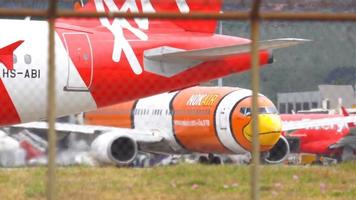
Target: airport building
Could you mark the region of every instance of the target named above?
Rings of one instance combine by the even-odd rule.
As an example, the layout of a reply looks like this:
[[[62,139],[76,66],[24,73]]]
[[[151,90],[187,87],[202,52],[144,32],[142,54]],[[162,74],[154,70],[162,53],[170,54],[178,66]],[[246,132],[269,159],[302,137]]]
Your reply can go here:
[[[303,110],[307,110],[319,108],[329,109],[333,109],[337,108],[340,104],[348,108],[355,107],[355,93],[354,88],[350,85],[318,85],[319,91],[296,92],[288,93],[277,93],[277,106],[280,113],[290,113],[297,112]]]

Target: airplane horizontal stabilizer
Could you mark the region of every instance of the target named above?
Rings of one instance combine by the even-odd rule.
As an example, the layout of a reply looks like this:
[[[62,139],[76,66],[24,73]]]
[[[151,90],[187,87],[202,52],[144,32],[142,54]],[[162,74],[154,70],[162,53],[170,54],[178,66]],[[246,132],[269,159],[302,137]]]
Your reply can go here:
[[[206,61],[210,61],[224,58],[224,57],[241,54],[248,53],[251,51],[251,44],[249,43],[236,45],[210,48],[206,49],[190,50],[186,51],[186,50],[169,47],[165,46],[147,50],[144,53],[144,67],[146,71],[165,76],[166,77],[170,77],[180,73],[201,63]],[[311,40],[292,38],[284,38],[280,39],[268,40],[259,42],[259,50],[271,50],[280,48],[284,48],[304,43]]]

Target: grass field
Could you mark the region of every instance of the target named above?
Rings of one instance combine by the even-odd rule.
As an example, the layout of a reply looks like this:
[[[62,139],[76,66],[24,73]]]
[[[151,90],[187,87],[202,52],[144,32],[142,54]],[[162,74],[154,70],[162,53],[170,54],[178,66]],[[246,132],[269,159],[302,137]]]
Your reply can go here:
[[[183,164],[182,165],[140,169],[105,167],[100,168],[84,167],[70,167],[58,169],[57,176],[57,193],[58,199],[122,199],[129,200],[133,199],[152,200],[158,200],[201,199],[205,200],[216,199],[249,199],[249,167],[228,165],[220,166],[190,165]],[[330,166],[286,166],[278,165],[261,167],[261,199],[281,199],[286,200],[303,199],[356,199],[356,162]],[[45,199],[45,182],[46,168],[0,169],[0,199],[14,199],[18,200],[25,199]]]

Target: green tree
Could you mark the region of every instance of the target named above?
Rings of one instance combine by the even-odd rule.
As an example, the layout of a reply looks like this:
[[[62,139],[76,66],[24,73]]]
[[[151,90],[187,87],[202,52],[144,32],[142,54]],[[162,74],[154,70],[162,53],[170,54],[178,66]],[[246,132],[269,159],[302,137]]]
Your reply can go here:
[[[356,71],[356,67],[352,66],[342,66],[344,67],[339,67],[332,70],[331,70],[327,76],[324,81],[326,84],[345,85],[355,85]]]

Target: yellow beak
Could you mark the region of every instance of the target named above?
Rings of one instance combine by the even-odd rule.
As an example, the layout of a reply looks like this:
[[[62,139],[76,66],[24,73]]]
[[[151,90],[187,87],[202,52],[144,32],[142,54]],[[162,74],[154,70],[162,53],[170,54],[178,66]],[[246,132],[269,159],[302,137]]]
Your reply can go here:
[[[259,141],[261,148],[262,152],[270,149],[276,144],[279,139],[281,135],[282,126],[280,117],[278,115],[272,114],[261,114],[258,116],[259,126]],[[243,132],[246,139],[252,142],[252,129],[251,122],[244,128]]]

